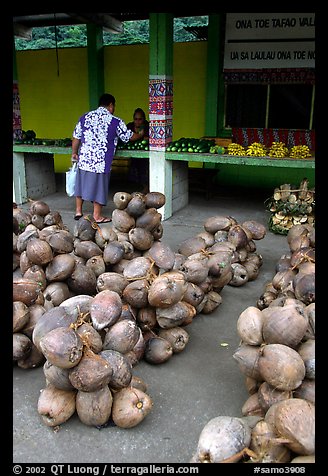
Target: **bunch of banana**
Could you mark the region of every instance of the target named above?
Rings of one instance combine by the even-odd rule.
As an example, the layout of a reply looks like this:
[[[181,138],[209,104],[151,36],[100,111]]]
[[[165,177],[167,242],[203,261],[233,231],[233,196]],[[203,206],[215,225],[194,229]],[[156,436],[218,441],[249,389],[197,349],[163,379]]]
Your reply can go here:
[[[254,142],[247,148],[246,153],[247,156],[251,156],[262,157],[267,155],[266,147],[262,144],[258,142]]]
[[[280,158],[287,157],[288,155],[288,149],[285,144],[286,143],[280,142],[272,142],[272,144],[269,150],[269,151],[268,155],[271,157]]]
[[[228,155],[241,156],[245,155],[245,150],[243,146],[237,143],[233,143],[233,142],[229,144],[227,148],[227,153]]]
[[[290,151],[290,157],[298,159],[309,158],[311,157],[311,153],[309,147],[306,145],[296,145],[298,146],[293,146]]]

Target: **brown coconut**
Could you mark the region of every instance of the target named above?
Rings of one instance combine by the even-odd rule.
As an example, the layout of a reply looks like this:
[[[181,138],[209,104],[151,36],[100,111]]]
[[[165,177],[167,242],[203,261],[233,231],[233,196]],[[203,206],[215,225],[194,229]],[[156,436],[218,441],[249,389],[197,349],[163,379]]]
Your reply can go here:
[[[127,302],[136,308],[142,308],[148,306],[148,294],[149,284],[147,279],[141,279],[130,282],[124,289],[122,298]]]
[[[104,289],[110,290],[115,292],[121,296],[125,287],[130,283],[122,274],[115,272],[105,272],[97,277],[97,291],[100,292],[106,290]]]
[[[74,242],[74,236],[69,231],[65,230],[59,230],[52,233],[46,237],[46,241],[48,242],[52,249],[54,253],[58,254],[69,253],[73,251],[74,247],[73,240]]]
[[[32,346],[30,351],[26,356],[21,359],[17,359],[17,365],[19,368],[26,369],[30,369],[38,367],[44,364],[45,360],[45,358],[42,352],[38,350],[38,349],[32,342]]]
[[[103,350],[98,354],[108,362],[112,369],[112,374],[111,379],[109,383],[109,387],[114,390],[119,390],[126,387],[130,384],[132,377],[132,367],[128,359],[124,355],[117,351],[113,350]]]
[[[180,301],[175,304],[173,304],[164,308],[162,307],[156,307],[156,319],[160,327],[164,329],[175,327],[180,325],[186,322],[186,321],[190,322],[196,314],[196,310],[194,306],[184,301]]]
[[[308,320],[304,315],[300,313],[294,305],[290,304],[281,307],[279,306],[270,306],[266,309],[262,310],[263,320],[262,332],[264,341],[269,344],[283,344],[295,348],[303,338],[308,327]]]
[[[261,310],[254,306],[249,306],[240,314],[237,323],[237,331],[242,341],[250,345],[261,345],[263,341],[262,331],[263,323],[263,316]]]
[[[81,359],[83,354],[83,343],[80,337],[73,329],[65,327],[58,327],[47,333],[40,341],[40,348],[47,360],[54,365],[63,368],[71,368],[77,365]]]
[[[50,309],[45,312],[40,316],[38,318],[33,330],[32,339],[34,344],[41,350],[40,344],[40,340],[49,332],[54,329],[60,327],[68,327],[75,321],[77,317],[77,312],[74,316],[67,313],[66,308],[62,306],[58,306]]]
[[[183,328],[178,326],[172,328],[164,329],[160,329],[157,336],[164,338],[169,342],[172,347],[173,353],[178,353],[182,352],[185,348],[189,341],[189,335],[187,331]]]
[[[29,319],[27,323],[22,329],[22,333],[26,335],[32,340],[32,336],[34,328],[36,324],[39,319],[46,311],[46,310],[43,305],[35,304],[28,307],[29,311]]]
[[[139,193],[135,193],[129,201],[127,205],[125,210],[128,214],[134,218],[136,218],[140,216],[145,212],[146,208],[146,204],[145,197],[143,194]]]
[[[199,436],[196,452],[193,458],[193,462],[204,463],[219,463],[228,460],[234,462],[238,462],[242,457],[242,451],[249,447],[251,439],[251,430],[248,424],[241,418],[226,416],[218,416],[208,421],[202,430]]]
[[[30,314],[29,308],[27,305],[20,301],[16,301],[14,302],[13,303],[13,332],[18,332],[24,328],[27,324],[29,322]]]
[[[122,311],[122,302],[120,296],[116,292],[105,289],[105,290],[98,293],[94,298],[90,306],[90,313],[93,325],[96,330],[100,330],[110,326],[114,324],[118,319]]]
[[[297,398],[291,398],[276,403],[270,407],[265,416],[265,421],[272,425],[277,436],[287,440],[286,445],[291,451],[300,455],[312,455],[315,450],[315,406],[309,401]]]
[[[279,390],[273,387],[266,382],[262,382],[257,391],[259,403],[265,412],[269,409],[270,406],[279,401],[284,400],[288,398],[292,398],[293,396],[292,391],[286,390]]]
[[[13,334],[13,361],[15,361],[26,358],[29,354],[31,352],[32,346],[32,342],[30,338],[23,334],[18,332],[17,332]]]
[[[150,396],[141,390],[131,387],[127,387],[115,393],[113,398],[112,415],[112,419],[117,426],[123,428],[131,428],[136,426],[141,423],[150,412],[153,406],[153,402]]]
[[[215,216],[207,218],[204,223],[204,227],[206,231],[214,235],[218,230],[223,230],[228,231],[233,224],[235,224],[235,220],[231,217],[227,217],[218,215],[219,216]]]
[[[307,341],[300,343],[300,344],[297,348],[297,350],[304,362],[306,372],[305,377],[308,379],[315,379],[315,339],[308,339]]]
[[[187,286],[183,273],[179,272],[166,272],[154,279],[152,283],[149,288],[148,295],[148,301],[151,306],[164,308],[169,307],[179,302],[182,298],[186,290]]]
[[[77,264],[74,269],[70,277],[66,281],[70,290],[77,294],[87,294],[92,295],[96,294],[96,277],[93,271],[88,267],[83,264]]]
[[[127,206],[132,197],[132,196],[130,193],[126,192],[116,192],[113,197],[113,202],[116,208],[120,209],[121,210],[125,209]]]
[[[149,306],[148,306],[138,310],[137,317],[136,315],[137,322],[142,331],[144,331],[152,329],[157,325],[156,314],[156,308]]]
[[[75,261],[73,257],[69,254],[57,254],[52,260],[45,268],[45,273],[47,281],[51,282],[56,281],[63,281],[67,279],[72,273],[75,266]]]
[[[301,357],[297,351],[288,346],[281,344],[267,344],[261,348],[261,352],[258,363],[258,367],[263,379],[273,387],[280,390],[294,390],[299,386],[300,386],[305,376],[305,366]]]
[[[102,349],[103,342],[101,336],[98,331],[94,328],[92,324],[88,322],[86,322],[78,327],[77,326],[76,332],[80,337],[87,349],[89,349],[94,353],[99,353]]]
[[[94,352],[87,351],[76,366],[69,371],[69,379],[72,385],[78,390],[85,392],[91,392],[99,390],[105,386],[107,386],[112,376],[112,369],[107,360],[106,360],[99,355],[92,353]]]
[[[256,456],[251,458],[251,463],[286,463],[290,462],[291,455],[290,451],[283,442],[284,440],[278,438],[272,426],[264,420],[260,420],[252,430],[251,436],[250,449],[254,452]]]
[[[18,301],[22,302],[26,305],[29,306],[37,302],[39,295],[42,295],[42,288],[39,283],[32,279],[20,277],[14,278],[13,285],[13,301]]]
[[[103,259],[106,265],[113,265],[119,262],[123,257],[125,253],[125,248],[123,243],[118,241],[112,241],[108,243],[107,243],[102,253]]]
[[[259,402],[258,394],[257,392],[252,394],[251,394],[244,403],[241,410],[243,416],[259,416],[264,417],[265,413]]]
[[[252,378],[258,381],[263,381],[263,379],[259,367],[259,362],[261,349],[260,347],[242,343],[233,354],[233,357],[236,361],[238,365],[240,370],[244,375]]]
[[[38,238],[34,238],[27,242],[26,249],[27,258],[34,264],[38,265],[43,266],[49,263],[53,258],[53,252],[51,246],[45,241]]]
[[[149,192],[145,195],[145,199],[146,207],[149,208],[153,208],[158,209],[162,207],[166,202],[166,198],[164,194],[160,192]]]
[[[76,390],[64,390],[58,389],[49,383],[46,388],[42,389],[38,400],[37,409],[41,417],[43,422],[46,426],[53,427],[60,425],[67,421],[74,413],[76,408],[75,404],[76,394]]]
[[[110,390],[108,386],[105,386],[98,390],[90,392],[78,391],[76,395],[76,411],[81,422],[89,426],[101,427],[107,423],[111,415],[113,398]]]
[[[158,336],[154,336],[149,338],[146,342],[144,356],[144,360],[149,363],[154,364],[160,364],[165,362],[171,358],[173,354],[173,349],[170,343],[165,339]]]
[[[54,282],[49,284],[46,288],[43,293],[45,301],[44,307],[47,308],[47,303],[51,303],[51,307],[58,306],[64,301],[70,297],[70,291],[68,285],[64,282]]]
[[[122,232],[127,233],[134,227],[136,226],[136,222],[135,220],[126,210],[114,209],[112,213],[112,221],[113,225],[117,230]]]
[[[123,354],[133,349],[139,338],[139,330],[138,326],[134,320],[125,319],[115,323],[108,329],[104,338],[103,345],[103,350],[114,350]]]
[[[43,372],[45,376],[47,383],[52,385],[57,388],[63,390],[76,390],[71,383],[69,377],[69,373],[70,369],[66,369],[58,367],[52,364],[47,360],[46,360],[43,366]]]

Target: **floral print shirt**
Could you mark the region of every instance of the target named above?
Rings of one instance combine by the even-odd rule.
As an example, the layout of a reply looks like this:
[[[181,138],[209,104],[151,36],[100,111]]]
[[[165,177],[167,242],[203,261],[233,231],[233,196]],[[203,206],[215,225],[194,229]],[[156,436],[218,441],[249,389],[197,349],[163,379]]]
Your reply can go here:
[[[112,115],[105,107],[101,106],[96,109],[85,114],[81,117],[76,125],[73,133],[73,137],[81,141],[79,153],[78,167],[82,170],[98,173],[109,173],[119,138],[126,143],[134,133],[126,128],[127,127],[123,120]]]

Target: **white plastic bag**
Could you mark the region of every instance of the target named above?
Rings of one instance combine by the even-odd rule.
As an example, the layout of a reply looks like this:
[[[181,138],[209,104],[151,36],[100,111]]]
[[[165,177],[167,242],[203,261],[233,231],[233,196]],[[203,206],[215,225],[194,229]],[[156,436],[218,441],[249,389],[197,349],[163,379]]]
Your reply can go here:
[[[66,191],[67,195],[71,197],[74,196],[75,190],[75,186],[77,170],[77,162],[74,162],[71,167],[66,173]]]

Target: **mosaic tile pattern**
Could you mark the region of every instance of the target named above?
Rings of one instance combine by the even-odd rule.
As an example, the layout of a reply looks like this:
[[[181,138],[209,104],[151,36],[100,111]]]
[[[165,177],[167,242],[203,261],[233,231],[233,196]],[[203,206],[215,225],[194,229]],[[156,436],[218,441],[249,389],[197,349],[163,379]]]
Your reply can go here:
[[[172,139],[173,128],[172,124],[173,102],[173,80],[164,76],[162,77],[150,77],[149,82],[149,107],[150,129],[150,134],[149,141],[150,149],[157,150],[165,150],[166,146]]]

